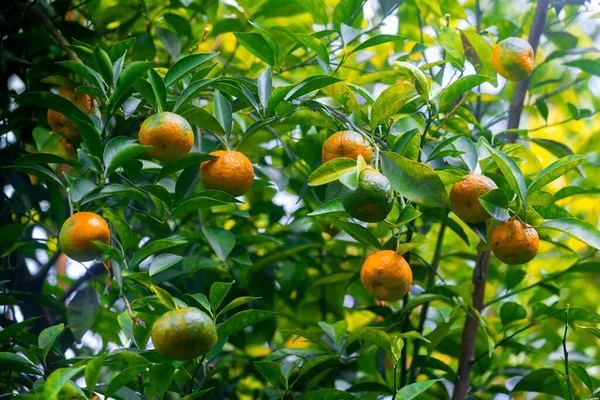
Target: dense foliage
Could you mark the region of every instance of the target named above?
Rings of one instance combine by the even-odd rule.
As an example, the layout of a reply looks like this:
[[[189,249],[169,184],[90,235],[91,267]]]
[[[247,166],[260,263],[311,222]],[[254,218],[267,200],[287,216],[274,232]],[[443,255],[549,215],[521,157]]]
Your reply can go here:
[[[592,4],[581,1],[335,0],[106,0],[14,1],[1,3],[2,82],[0,138],[0,312],[0,393],[28,398],[115,398],[364,399],[525,398],[592,398],[600,383],[598,285],[600,136],[596,135],[600,65],[594,41],[600,31]],[[176,362],[155,351],[150,337],[153,323],[166,312],[190,306],[203,310],[215,322],[219,341],[206,355]],[[160,162],[137,140],[141,124],[148,116],[168,110],[185,118],[194,130],[194,146],[183,160]],[[401,301],[375,300],[361,284],[360,267],[371,252],[385,249],[400,252],[412,269],[412,289]],[[254,166],[255,179],[248,193],[236,198],[220,190],[205,190],[199,180],[199,164],[215,158],[208,153],[225,147],[245,154]],[[95,242],[103,254],[94,261],[81,263],[67,257],[57,240],[65,219],[80,210],[101,214],[110,227],[110,243]],[[360,174],[369,167],[381,171],[393,188],[393,208],[384,221],[366,224],[351,217],[344,196],[358,187]],[[536,229],[540,242],[537,257],[523,265],[506,265],[491,253],[490,233],[499,223],[516,217]],[[449,190],[468,173],[486,174],[498,187],[478,199],[491,218],[481,224],[467,224],[450,211]],[[509,37],[528,39],[536,54],[534,74],[518,83],[505,81],[492,66],[493,45]],[[322,144],[332,133],[345,130],[357,132],[372,146],[372,160],[341,158],[322,163]],[[62,114],[78,128],[82,141],[68,142],[50,130],[48,109]],[[88,114],[57,94],[64,87],[94,97],[94,109]]]

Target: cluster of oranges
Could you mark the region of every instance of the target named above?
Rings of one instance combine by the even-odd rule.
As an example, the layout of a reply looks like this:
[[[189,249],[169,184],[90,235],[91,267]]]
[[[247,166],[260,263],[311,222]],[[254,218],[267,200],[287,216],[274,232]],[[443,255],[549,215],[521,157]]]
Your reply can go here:
[[[531,260],[536,256],[539,246],[539,238],[536,229],[527,226],[516,218],[496,225],[491,234],[491,249],[498,259],[508,264],[522,264]],[[498,188],[494,181],[486,176],[477,174],[467,174],[465,179],[455,183],[452,188],[450,195],[450,204],[453,212],[464,221],[473,224],[484,223],[491,217],[481,204],[478,198],[490,191]]]
[[[199,309],[188,307],[166,312],[152,326],[152,336],[156,351],[171,359],[182,360],[195,358],[211,350],[219,338],[212,318]],[[139,133],[139,143],[152,147],[146,153],[159,160],[170,162],[178,161],[187,155],[194,146],[194,133],[192,127],[182,116],[169,112],[162,112],[149,117],[142,123]],[[363,263],[360,275],[363,286],[376,299],[387,301],[399,300],[407,294],[412,284],[412,271],[406,260],[395,251],[385,250],[370,254]],[[344,189],[341,202],[349,215],[364,222],[379,222],[385,219],[393,207],[394,194],[388,179],[374,167],[367,166],[358,173],[356,189]],[[201,163],[199,174],[202,185],[207,189],[223,190],[233,196],[241,196],[251,188],[254,177],[253,165],[245,155],[236,151],[220,150],[209,153],[218,158]],[[110,232],[107,222],[100,216],[91,212],[78,212],[66,220],[59,234],[59,244],[66,255],[78,261],[91,261],[103,253],[93,242],[110,243]],[[515,218],[497,226],[491,233],[491,249],[500,260],[508,264],[522,264],[534,258],[540,245],[537,231]],[[479,197],[497,188],[493,180],[483,175],[469,174],[462,180],[454,184],[450,194],[451,210],[465,222],[476,224],[486,222],[491,217],[479,201]],[[529,42],[516,38],[509,38],[497,44],[493,50],[492,63],[496,71],[508,80],[519,81],[529,76],[533,70],[534,54]],[[357,160],[361,155],[367,164],[372,160],[373,148],[359,132],[342,131],[329,136],[322,148],[323,163],[342,157]],[[48,121],[53,130],[69,141],[77,143],[81,141],[81,135],[76,125],[59,112],[48,110]],[[88,115],[96,112],[93,97],[65,87],[58,94],[66,98]]]

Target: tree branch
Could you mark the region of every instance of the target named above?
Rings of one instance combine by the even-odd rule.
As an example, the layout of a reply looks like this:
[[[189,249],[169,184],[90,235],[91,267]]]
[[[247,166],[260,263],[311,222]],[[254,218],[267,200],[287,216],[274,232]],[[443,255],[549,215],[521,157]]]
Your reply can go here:
[[[475,344],[478,324],[477,318],[467,316],[463,330],[461,344],[461,349],[457,374],[457,381],[455,385],[452,400],[463,400],[467,395],[470,384],[470,375],[475,348]],[[473,282],[474,286],[473,299],[473,306],[479,313],[483,308],[483,304],[484,294],[490,256],[490,251],[478,252],[476,264],[473,274]]]
[[[25,8],[30,12],[42,22],[50,34],[59,44],[67,54],[70,59],[77,61],[81,61],[74,52],[67,48],[69,44],[62,34],[55,28],[52,22],[47,15],[44,14],[36,5],[32,5],[32,6]]]
[[[518,129],[523,108],[525,96],[529,86],[530,77],[528,77],[518,83],[513,94],[509,110],[509,115],[507,129]],[[547,15],[549,0],[538,0],[533,22],[528,40],[534,52],[534,57],[537,52],[537,48],[540,40],[541,35],[544,29]],[[509,136],[510,143],[517,141],[518,135],[512,132]]]

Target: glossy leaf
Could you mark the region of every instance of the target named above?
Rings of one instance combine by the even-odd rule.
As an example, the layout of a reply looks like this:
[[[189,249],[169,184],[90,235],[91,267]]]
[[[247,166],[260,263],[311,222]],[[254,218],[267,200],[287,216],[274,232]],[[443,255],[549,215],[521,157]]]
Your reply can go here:
[[[322,165],[318,168],[309,176],[307,181],[309,186],[317,186],[329,183],[338,180],[342,174],[355,169],[357,164],[354,160],[346,158],[335,158]]]
[[[251,32],[235,32],[234,34],[239,43],[251,53],[262,61],[271,66],[275,66],[275,55],[272,48],[269,44],[260,34]]]
[[[50,375],[46,381],[43,386],[43,391],[44,399],[51,400],[57,399],[60,391],[66,383],[83,370],[86,366],[79,366],[81,367],[65,368],[61,368],[54,371]]]
[[[513,159],[505,153],[493,148],[486,144],[486,145],[498,167],[508,182],[511,188],[517,195],[521,201],[524,209],[527,209],[527,190],[524,177],[520,169]]]
[[[425,75],[420,69],[413,65],[409,63],[401,61],[396,61],[394,62],[402,68],[409,70],[416,80],[417,84],[415,85],[418,92],[425,101],[428,101],[431,88],[431,84]]]
[[[216,311],[219,307],[231,288],[234,283],[234,281],[226,283],[227,282],[216,282],[211,285],[209,297],[211,306],[212,309]]]
[[[596,249],[600,249],[600,231],[590,223],[573,218],[563,218],[561,219],[550,220],[541,224],[539,227],[557,230],[583,242]]]
[[[134,143],[134,139],[124,136],[119,136],[114,138],[106,145],[104,153],[104,163],[106,167],[106,174],[107,176],[114,172],[126,162],[146,152],[152,146],[144,146],[138,143]]]
[[[447,88],[443,90],[440,100],[439,110],[450,109],[454,101],[461,96],[466,94],[474,88],[482,84],[491,80],[489,77],[481,75],[469,75],[461,78],[450,84]]]
[[[213,250],[219,258],[224,262],[233,249],[235,245],[235,235],[229,231],[219,228],[209,228],[205,226],[202,226],[202,231],[206,239]]]
[[[206,89],[217,78],[211,78],[207,79],[200,79],[193,82],[188,85],[181,94],[178,98],[173,108],[173,112],[176,112],[179,108],[181,106],[185,104],[192,99],[202,91]]]
[[[120,74],[114,91],[110,98],[110,105],[113,112],[114,112],[120,108],[130,94],[130,90],[136,81],[144,76],[152,67],[152,62],[147,62],[135,61],[126,66]]]
[[[388,121],[393,115],[397,113],[400,108],[415,97],[414,86],[406,83],[398,83],[387,88],[381,93],[374,103],[371,109],[371,124],[373,128]]]
[[[175,265],[180,262],[183,258],[182,256],[166,253],[168,254],[162,254],[154,258],[150,264],[149,268],[149,272],[150,276],[155,275]]]
[[[218,335],[220,339],[230,336],[244,329],[249,326],[256,324],[270,318],[274,318],[277,313],[263,310],[246,310],[235,314],[228,319],[218,327]]]
[[[528,193],[532,193],[542,188],[553,181],[559,178],[582,163],[588,157],[581,155],[570,155],[562,158],[553,163],[540,172],[536,178],[531,183],[527,189]]]
[[[388,152],[383,152],[381,160],[384,175],[389,179],[393,189],[410,200],[423,205],[434,207],[447,207],[449,204],[448,197],[444,186],[440,178],[431,167],[405,158],[396,153]]]
[[[406,40],[401,36],[385,34],[381,34],[376,36],[375,36],[366,40],[352,50],[350,54],[376,46],[387,43]]]
[[[479,197],[479,202],[483,207],[495,220],[503,222],[510,220],[510,215],[508,209],[508,199],[505,193],[500,189],[494,189],[483,195]]]
[[[205,63],[219,54],[217,53],[200,53],[189,55],[178,60],[168,71],[165,76],[164,81],[166,87],[169,87],[178,81],[186,75],[192,72]]]
[[[366,228],[360,225],[348,222],[338,221],[338,225],[349,235],[358,242],[365,246],[374,250],[381,250],[382,246],[375,236]]]
[[[410,400],[419,398],[419,396],[426,392],[433,385],[442,379],[436,379],[434,380],[430,380],[422,381],[405,386],[398,391],[395,397],[398,400]]]

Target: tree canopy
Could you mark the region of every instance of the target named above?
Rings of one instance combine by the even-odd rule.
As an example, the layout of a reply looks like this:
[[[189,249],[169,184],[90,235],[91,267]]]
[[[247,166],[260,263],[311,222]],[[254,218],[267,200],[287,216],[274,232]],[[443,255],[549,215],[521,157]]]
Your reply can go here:
[[[598,16],[594,3],[581,1],[335,0],[15,0],[1,4],[2,83],[0,137],[0,395],[37,399],[164,399],[414,399],[597,398],[600,384],[599,256],[600,174]],[[176,319],[193,307],[186,321]]]

